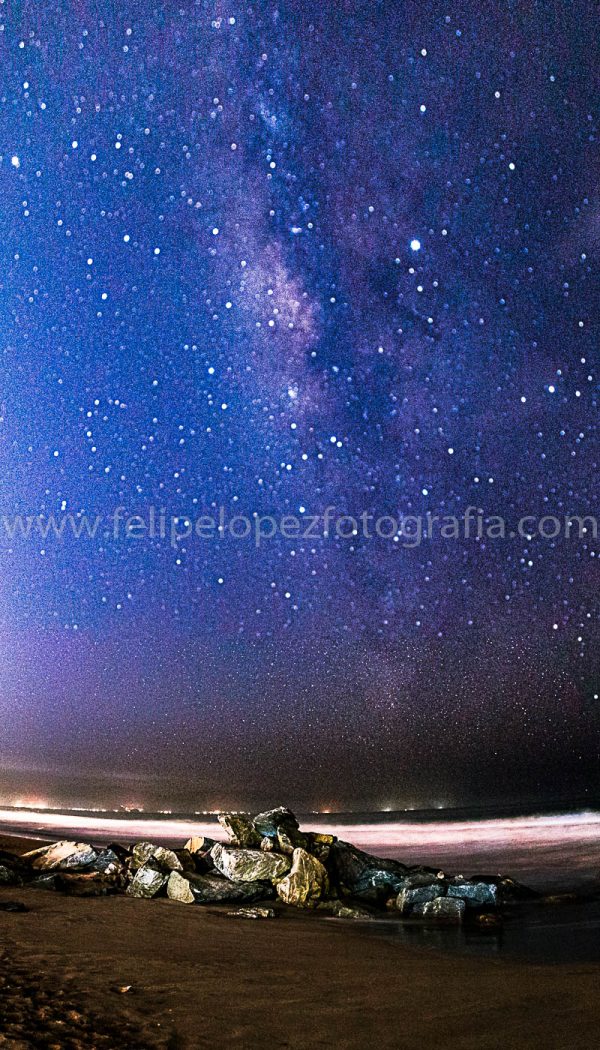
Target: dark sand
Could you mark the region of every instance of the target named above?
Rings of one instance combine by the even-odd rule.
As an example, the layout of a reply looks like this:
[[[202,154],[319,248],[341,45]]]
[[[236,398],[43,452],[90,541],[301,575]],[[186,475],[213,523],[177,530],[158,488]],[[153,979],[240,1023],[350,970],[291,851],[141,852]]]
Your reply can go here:
[[[0,911],[0,1029],[0,1047],[113,1047],[215,1048],[316,1047],[391,1047],[412,1050],[593,1050],[600,1030],[600,964],[528,965],[502,959],[478,959],[401,946],[356,924],[287,913],[272,921],[235,920],[224,913],[162,900],[148,901],[117,897],[78,899],[40,890],[0,888],[0,901],[21,900],[30,910],[24,914]],[[3,976],[20,973],[16,987],[1,987]],[[0,839],[6,849],[26,848],[27,843]],[[114,987],[132,985],[132,992],[119,994]],[[13,1041],[23,1030],[29,1033],[23,1041]]]

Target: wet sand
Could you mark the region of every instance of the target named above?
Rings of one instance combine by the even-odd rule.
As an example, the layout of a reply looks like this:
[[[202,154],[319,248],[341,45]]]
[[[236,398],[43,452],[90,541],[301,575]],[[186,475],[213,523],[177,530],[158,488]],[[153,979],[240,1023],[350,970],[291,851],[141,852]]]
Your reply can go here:
[[[0,1032],[7,1032],[11,1008],[38,1028],[23,1041],[0,1041],[0,1047],[54,1046],[59,1047],[206,1048],[323,1047],[363,1048],[371,1045],[416,1050],[587,1050],[596,1045],[600,1021],[600,964],[528,965],[500,959],[475,959],[455,954],[398,945],[392,937],[375,936],[362,926],[312,915],[285,914],[270,922],[233,919],[224,912],[162,900],[148,901],[119,897],[80,899],[42,890],[0,887],[0,902],[19,899],[30,909],[23,913],[0,911],[0,977],[21,970],[21,987],[2,989]],[[23,987],[36,990],[58,1010],[58,1026],[23,1007]],[[27,842],[0,839],[6,849],[26,848]],[[113,989],[132,985],[125,995]]]

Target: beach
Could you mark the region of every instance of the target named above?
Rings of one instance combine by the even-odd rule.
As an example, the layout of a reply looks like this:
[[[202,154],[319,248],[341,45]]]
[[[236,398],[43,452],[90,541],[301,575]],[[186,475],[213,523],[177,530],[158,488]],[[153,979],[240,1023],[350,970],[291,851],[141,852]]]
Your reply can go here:
[[[598,961],[532,962],[503,955],[479,957],[441,949],[438,942],[420,938],[416,947],[400,941],[385,929],[374,935],[370,925],[323,918],[319,915],[283,912],[273,921],[249,921],[229,916],[226,908],[191,907],[167,900],[144,901],[123,897],[78,898],[27,887],[0,888],[0,903],[19,900],[29,910],[21,912],[0,911],[0,975],[4,982],[0,1045],[17,1049],[30,1046],[65,1047],[200,1048],[327,1047],[362,1048],[370,1045],[418,1050],[496,1050],[587,1050],[595,1045],[600,1024],[599,965]],[[0,837],[0,847],[21,852],[37,844],[22,838]]]

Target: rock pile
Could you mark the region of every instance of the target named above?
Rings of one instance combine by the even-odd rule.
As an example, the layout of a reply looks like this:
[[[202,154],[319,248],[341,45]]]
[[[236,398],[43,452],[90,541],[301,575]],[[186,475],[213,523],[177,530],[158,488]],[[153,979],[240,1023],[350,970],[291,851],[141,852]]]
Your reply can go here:
[[[129,849],[117,844],[98,849],[86,843],[60,841],[19,856],[0,851],[0,885],[28,885],[82,896],[115,893],[144,898],[163,896],[184,904],[254,904],[276,899],[295,908],[320,909],[341,918],[369,918],[386,910],[411,919],[453,923],[496,913],[505,904],[534,896],[533,892],[503,876],[454,877],[432,867],[415,867],[373,856],[331,835],[301,831],[297,819],[289,809],[281,807],[251,817],[243,814],[224,813],[218,818],[230,841],[225,845],[207,837],[192,837],[183,848],[174,850],[149,842],[139,842]],[[272,908],[240,908],[236,914],[248,917],[273,917]]]

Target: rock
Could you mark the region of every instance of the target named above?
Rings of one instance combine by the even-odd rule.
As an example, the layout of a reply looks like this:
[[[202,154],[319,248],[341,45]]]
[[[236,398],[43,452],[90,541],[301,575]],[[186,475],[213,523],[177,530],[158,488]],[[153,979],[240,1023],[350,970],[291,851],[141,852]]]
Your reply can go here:
[[[4,864],[0,864],[0,885],[17,886],[22,884],[22,879],[18,872]]]
[[[210,852],[216,867],[226,878],[234,881],[251,882],[263,880],[275,883],[290,870],[290,858],[274,852],[269,853],[259,850],[227,848],[218,843]]]
[[[482,913],[475,916],[475,920],[478,925],[485,929],[497,929],[502,927],[503,923],[502,917],[497,913]]]
[[[411,913],[416,905],[423,905],[428,902],[431,902],[437,899],[442,899],[445,892],[445,887],[443,883],[437,882],[405,889],[401,890],[397,898],[396,906],[400,913],[405,915]]]
[[[245,814],[227,813],[223,813],[218,816],[219,823],[226,831],[233,846],[244,848],[259,848],[261,844],[261,836],[254,827],[251,818]]]
[[[57,875],[55,888],[61,890],[68,895],[82,897],[101,896],[116,892],[119,887],[114,876],[98,872],[87,872],[83,873],[65,873]]]
[[[276,847],[284,854],[292,855],[295,848],[302,848],[308,851],[309,842],[308,837],[299,831],[287,831],[280,827],[277,832],[277,843]]]
[[[53,872],[48,872],[36,876],[27,884],[32,888],[37,889],[56,890],[59,877],[59,873]]]
[[[205,836],[194,836],[187,840],[183,848],[192,854],[208,852],[215,844],[215,840]]]
[[[359,907],[347,905],[340,901],[322,901],[317,906],[319,910],[327,911],[336,918],[359,920],[373,920],[374,914],[366,909]]]
[[[207,904],[224,902],[245,901],[250,902],[266,899],[274,895],[274,889],[270,883],[262,882],[235,882],[217,875],[197,875],[187,872],[182,875],[175,872],[169,877],[167,891],[170,899],[188,903]]]
[[[254,817],[253,822],[254,827],[261,837],[276,839],[277,835],[279,829],[293,835],[299,828],[299,824],[295,816],[290,810],[285,807],[278,807],[278,808],[260,813]]]
[[[147,898],[155,897],[162,890],[166,884],[168,879],[167,875],[147,865],[142,865],[136,872],[134,877],[126,890],[127,894],[134,897]]]
[[[466,902],[467,906],[490,905],[498,906],[499,898],[498,887],[494,883],[467,881],[469,880],[456,879],[448,885],[447,894],[448,898],[459,898]]]
[[[384,900],[394,893],[398,893],[402,887],[403,880],[407,872],[406,866],[396,861],[379,858],[364,852],[345,842],[337,841],[330,848],[329,868],[335,882],[345,894],[376,903]]]
[[[402,880],[401,890],[418,888],[424,886],[429,886],[434,883],[441,882],[444,878],[444,874],[440,872],[433,872],[433,870],[423,869],[406,875]]]
[[[308,832],[305,837],[307,841],[306,846],[307,851],[318,858],[324,865],[328,862],[331,852],[331,848],[337,840],[335,836],[332,835],[313,833]]]
[[[97,851],[89,844],[63,840],[37,849],[24,854],[22,858],[34,871],[49,871],[82,870],[92,865],[97,857]]]
[[[93,871],[110,875],[115,875],[121,873],[124,869],[124,865],[122,859],[110,848],[100,850],[92,866]]]
[[[192,890],[189,880],[177,871],[172,871],[168,879],[167,886],[167,895],[169,899],[177,901],[181,903],[191,904],[195,903],[196,899]]]
[[[133,848],[132,855],[132,862],[131,867],[134,871],[146,865],[152,860],[154,867],[167,874],[173,870],[182,870],[182,866],[174,851],[162,846],[147,842],[137,842]]]
[[[285,903],[300,907],[314,907],[328,891],[329,883],[327,872],[325,868],[319,860],[301,848],[295,848],[293,854],[293,863],[290,873],[276,885],[277,894]]]
[[[242,908],[226,913],[231,917],[256,920],[265,919],[276,919],[276,913],[273,908],[259,907],[255,907],[253,908]]]
[[[276,840],[265,837],[261,839],[260,849],[266,852],[271,852],[275,851],[278,844]]]
[[[460,924],[463,920],[465,909],[465,902],[459,899],[444,897],[438,897],[431,901],[424,903],[422,907],[422,914],[423,918],[446,924]]]

